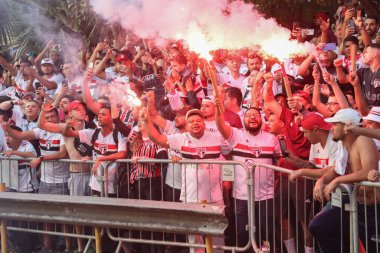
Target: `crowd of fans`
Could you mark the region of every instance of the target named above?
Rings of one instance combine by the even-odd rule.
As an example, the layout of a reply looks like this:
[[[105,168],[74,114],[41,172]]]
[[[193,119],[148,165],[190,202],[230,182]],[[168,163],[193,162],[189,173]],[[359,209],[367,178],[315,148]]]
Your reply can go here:
[[[378,181],[378,161],[380,122],[380,25],[378,18],[366,14],[364,7],[348,5],[339,0],[340,6],[334,17],[322,12],[314,16],[314,30],[294,22],[291,39],[301,42],[309,41],[315,44],[317,52],[290,58],[283,63],[268,58],[259,49],[219,50],[211,52],[212,60],[208,62],[189,50],[185,41],[171,41],[158,47],[153,39],[142,39],[131,33],[127,34],[124,45],[118,47],[108,41],[99,42],[94,48],[78,52],[78,56],[64,57],[66,48],[52,41],[36,56],[25,55],[11,62],[0,56],[0,63],[3,67],[0,96],[0,147],[4,156],[12,157],[33,158],[31,162],[25,161],[11,162],[11,167],[19,174],[17,187],[9,186],[9,191],[80,196],[101,196],[101,184],[96,177],[105,167],[107,175],[106,196],[225,205],[230,221],[236,222],[236,231],[214,240],[229,245],[246,246],[248,239],[247,170],[240,166],[236,167],[232,184],[223,180],[220,165],[206,162],[208,160],[231,160],[244,162],[248,168],[255,164],[277,165],[292,170],[291,175],[279,174],[270,169],[256,168],[254,176],[254,192],[257,224],[272,221],[260,228],[261,240],[269,241],[275,253],[280,246],[274,234],[273,219],[282,225],[283,242],[287,252],[296,252],[295,231],[297,224],[288,221],[289,214],[297,210],[296,220],[300,221],[304,237],[304,252],[309,253],[319,248],[324,252],[349,252],[349,214],[329,202],[332,194],[340,184],[350,184],[366,180]],[[376,243],[365,239],[365,234],[372,235],[377,231],[380,207],[374,208],[378,202],[372,189],[367,188],[362,191],[366,204],[359,204],[359,214],[366,213],[366,219],[359,220],[359,232],[362,246],[370,252],[376,252]],[[167,247],[147,245],[138,246],[124,245],[125,252],[179,252]],[[312,201],[328,201],[319,214],[309,219]],[[174,162],[167,165],[137,162],[145,158],[170,159]],[[43,235],[44,252],[53,252],[53,244],[50,235]],[[55,161],[64,158],[86,161],[93,159],[94,163],[65,163]],[[196,164],[177,164],[180,159],[192,159],[205,162]],[[115,159],[133,159],[127,170]],[[202,236],[188,235],[188,241],[202,243]],[[65,250],[70,253],[73,247],[71,239],[65,238]],[[76,243],[79,252],[84,251],[85,241],[79,238]],[[316,183],[302,181],[303,176],[317,178]],[[85,233],[81,225],[74,228],[77,234]],[[275,212],[275,205],[281,207],[281,214]],[[44,229],[51,230],[51,225],[45,224]],[[202,253],[205,249],[190,249]],[[69,227],[65,225],[62,230],[69,231]]]

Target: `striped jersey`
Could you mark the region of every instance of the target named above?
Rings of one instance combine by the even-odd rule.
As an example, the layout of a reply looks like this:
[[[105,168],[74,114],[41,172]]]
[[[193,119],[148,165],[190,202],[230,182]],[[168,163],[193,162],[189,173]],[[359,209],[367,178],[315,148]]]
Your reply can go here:
[[[79,141],[88,145],[93,145],[93,161],[100,157],[107,156],[122,151],[126,151],[126,138],[118,131],[118,143],[115,143],[112,130],[107,136],[103,136],[102,132],[100,131],[97,139],[96,139],[94,144],[91,143],[93,135],[96,129],[84,129],[79,131]],[[116,193],[115,181],[116,177],[117,167],[117,163],[113,162],[108,163],[108,193]],[[94,175],[91,175],[90,184],[91,189],[98,191],[101,191],[101,186]],[[98,166],[97,176],[100,176],[102,166]],[[103,161],[102,164],[106,164]]]
[[[45,161],[41,163],[41,181],[47,183],[64,183],[68,182],[69,174],[69,164],[60,162],[49,161]],[[47,155],[56,153],[60,151],[60,146],[65,145],[65,143],[63,135],[58,133],[52,133],[39,128],[35,128],[31,131],[33,131],[36,138],[39,142],[40,146],[41,155]]]
[[[273,165],[275,157],[280,154],[280,149],[278,139],[273,135],[262,130],[255,136],[243,129],[232,128],[232,133],[228,141],[232,149],[233,160],[240,161],[246,164],[248,168],[252,168],[253,165],[259,163]],[[255,194],[255,200],[258,201],[274,198],[274,170],[257,167],[255,170],[254,178]],[[235,175],[233,195],[236,199],[247,200],[247,175],[248,171],[240,166],[236,166],[235,171]]]
[[[221,170],[221,166],[216,164],[184,164],[182,167],[182,183],[180,200],[184,202],[201,203],[199,202],[207,201],[207,203],[214,203],[223,200]],[[199,160],[219,160],[221,153],[222,136],[218,133],[213,133],[205,131],[204,135],[198,139],[193,137],[188,133],[182,133],[167,135],[169,147],[179,152],[183,159]]]

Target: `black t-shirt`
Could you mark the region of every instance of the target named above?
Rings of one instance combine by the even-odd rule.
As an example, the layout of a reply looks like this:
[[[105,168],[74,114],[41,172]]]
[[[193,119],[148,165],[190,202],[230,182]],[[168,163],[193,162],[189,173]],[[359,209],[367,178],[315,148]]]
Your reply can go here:
[[[366,99],[368,106],[372,107],[373,106],[380,106],[380,69],[373,73],[370,68],[366,67],[362,67],[364,68],[360,68],[357,72],[359,77],[359,82],[361,85],[363,92],[363,94]]]

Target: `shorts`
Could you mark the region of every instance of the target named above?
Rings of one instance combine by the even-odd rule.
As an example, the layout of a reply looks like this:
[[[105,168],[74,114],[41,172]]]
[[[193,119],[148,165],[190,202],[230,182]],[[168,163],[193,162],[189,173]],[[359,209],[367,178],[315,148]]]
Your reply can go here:
[[[41,194],[45,194],[62,195],[69,195],[68,183],[46,183],[42,181],[40,183],[40,187],[38,193]]]
[[[70,173],[70,177],[68,180],[68,186],[70,191],[70,195],[73,196],[90,196],[91,194],[90,188],[89,185],[91,174],[90,172],[82,172],[84,173],[78,172],[72,172]]]

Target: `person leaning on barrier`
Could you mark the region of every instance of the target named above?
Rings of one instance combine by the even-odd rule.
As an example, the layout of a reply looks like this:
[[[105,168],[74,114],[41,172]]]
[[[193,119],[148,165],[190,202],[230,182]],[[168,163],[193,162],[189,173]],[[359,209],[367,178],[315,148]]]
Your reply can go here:
[[[206,160],[219,160],[221,156],[221,145],[223,140],[219,133],[206,131],[203,112],[197,109],[192,109],[186,113],[186,126],[187,132],[165,135],[159,133],[145,112],[142,113],[148,134],[151,140],[163,147],[173,149],[180,153],[183,159],[202,161],[206,163],[188,164],[182,164],[182,187],[180,200],[187,203],[208,203],[218,205],[223,205],[223,198],[221,170],[221,166],[217,164],[209,164]],[[203,243],[203,238],[199,236],[189,236],[189,240],[193,243]],[[221,246],[222,239],[218,238],[219,243],[215,243]],[[196,252],[204,252],[204,249],[197,249]]]
[[[288,156],[292,158],[296,157],[303,160],[308,160],[310,152],[310,143],[300,129],[296,119],[309,112],[305,109],[310,108],[309,95],[303,91],[293,96],[288,102],[292,110],[282,106],[275,100],[272,87],[273,83],[273,75],[269,73],[264,76],[267,83],[264,95],[264,102],[266,107],[271,113],[268,118],[269,126],[269,132],[284,140],[287,149],[283,151],[283,157]],[[281,228],[283,239],[285,246],[290,252],[295,251],[295,228],[299,226],[295,221],[300,221],[306,236],[306,250],[312,251],[312,241],[307,230],[307,225],[309,216],[311,210],[312,186],[312,182],[309,181],[299,180],[294,184],[288,184],[287,174],[280,173],[278,180],[278,186],[276,189],[276,203],[280,208],[277,209],[279,217],[281,221]],[[299,168],[293,164],[293,159],[282,159],[279,166],[296,171]],[[291,111],[298,113],[297,118]]]
[[[12,187],[12,185],[9,185],[10,191],[14,191],[26,193],[33,193],[37,192],[38,188],[38,181],[36,177],[36,169],[30,166],[29,162],[25,161],[10,161],[11,169],[17,172],[11,174],[18,175],[18,184],[17,188]],[[32,144],[25,140],[17,140],[6,134],[6,143],[8,147],[3,154],[4,156],[9,157],[35,158],[38,154]],[[14,125],[9,126],[16,131],[22,132],[22,129]]]
[[[231,147],[232,151],[233,160],[241,161],[247,164],[248,169],[251,169],[252,164],[262,163],[272,165],[276,159],[280,154],[280,149],[278,139],[273,135],[262,130],[262,122],[260,110],[252,107],[247,110],[244,115],[244,129],[233,128],[226,124],[223,115],[223,106],[220,98],[215,98],[216,110],[216,123],[219,131]],[[255,188],[255,203],[256,213],[261,214],[256,217],[256,224],[261,224],[255,239],[261,238],[269,241],[271,245],[276,245],[273,240],[274,234],[273,220],[275,219],[275,215],[273,211],[274,199],[275,178],[273,170],[257,167],[254,174]],[[245,228],[248,224],[248,197],[246,181],[248,172],[239,165],[235,171],[235,180],[233,186],[233,195],[236,205],[237,233],[238,247],[244,247],[248,242],[248,233]],[[263,226],[268,223],[269,227]]]
[[[89,186],[91,166],[90,164],[78,163],[70,163],[70,177],[68,181],[68,185],[71,196],[90,196],[90,190]],[[92,155],[92,147],[79,141],[79,138],[64,137],[65,143],[70,159],[75,160],[90,160]],[[80,130],[90,128],[96,128],[94,123],[85,121],[86,117],[85,103],[78,101],[72,101],[68,106],[68,117],[69,117],[76,122],[75,129]],[[47,122],[44,115],[52,109],[52,100],[42,106],[41,114],[39,118],[38,125],[41,129],[49,130],[51,132],[60,133],[64,132],[66,125],[65,123],[57,123]],[[84,244],[83,239],[77,237],[78,249],[79,252],[83,252],[84,248]],[[81,226],[76,226],[76,231],[79,235],[84,233],[84,228]]]
[[[40,145],[41,155],[30,162],[31,167],[35,168],[41,163],[41,168],[39,172],[41,176],[40,181],[40,185],[38,193],[40,194],[69,195],[68,185],[69,171],[67,164],[61,162],[57,162],[57,160],[67,158],[67,152],[65,142],[63,136],[58,133],[54,133],[38,128],[36,128],[30,131],[19,132],[11,128],[10,122],[5,122],[1,125],[8,135],[17,140],[33,140],[38,139]],[[54,109],[47,112],[44,116],[47,122],[57,123],[59,122],[57,109]],[[52,250],[53,247],[51,237],[50,235],[44,235],[44,246],[47,251]],[[44,224],[44,230],[52,230],[52,224]],[[69,240],[66,240],[66,248],[70,249],[71,245]],[[69,228],[64,224],[64,232]]]
[[[369,171],[378,169],[378,153],[375,143],[370,138],[344,131],[347,124],[361,125],[361,119],[359,113],[352,109],[341,109],[333,117],[325,119],[326,122],[333,123],[332,133],[334,141],[341,141],[342,145],[337,150],[335,170],[330,170],[326,173],[318,180],[314,190],[314,198],[319,201],[325,199],[330,201],[332,193],[342,184],[349,184],[366,181]],[[315,216],[309,225],[309,229],[322,251],[326,253],[333,252],[349,252],[349,213],[336,206],[328,206]],[[366,236],[372,237],[379,228],[379,224],[376,223],[376,217],[380,217],[380,209],[378,208],[376,213],[374,207],[369,205],[358,204],[359,230],[359,236],[364,246],[368,252],[376,252],[376,243],[370,240],[367,243]],[[343,202],[345,202],[345,196],[341,196]]]
[[[307,177],[318,178],[322,176],[330,169],[335,166],[336,156],[338,146],[338,142],[334,142],[331,131],[332,125],[325,122],[323,116],[317,113],[309,113],[301,119],[301,127],[305,137],[308,139],[311,144],[311,148],[309,158],[307,161],[296,157],[293,157],[294,162],[300,169],[292,171],[289,177],[290,182],[295,182],[298,177]]]
[[[111,108],[107,106],[102,106],[98,115],[98,126],[101,128],[93,129],[88,129],[78,130],[72,129],[76,122],[69,121],[64,133],[65,136],[79,138],[80,142],[93,146],[92,158],[95,162],[92,168],[92,175],[90,181],[90,185],[93,195],[100,196],[102,184],[95,178],[102,175],[102,169],[105,169],[104,173],[108,173],[107,180],[108,181],[104,183],[109,186],[105,189],[108,193],[108,196],[116,196],[116,190],[115,183],[117,167],[117,163],[112,162],[107,165],[106,161],[114,161],[118,159],[122,159],[126,157],[126,139],[121,133],[114,129],[111,114]]]

